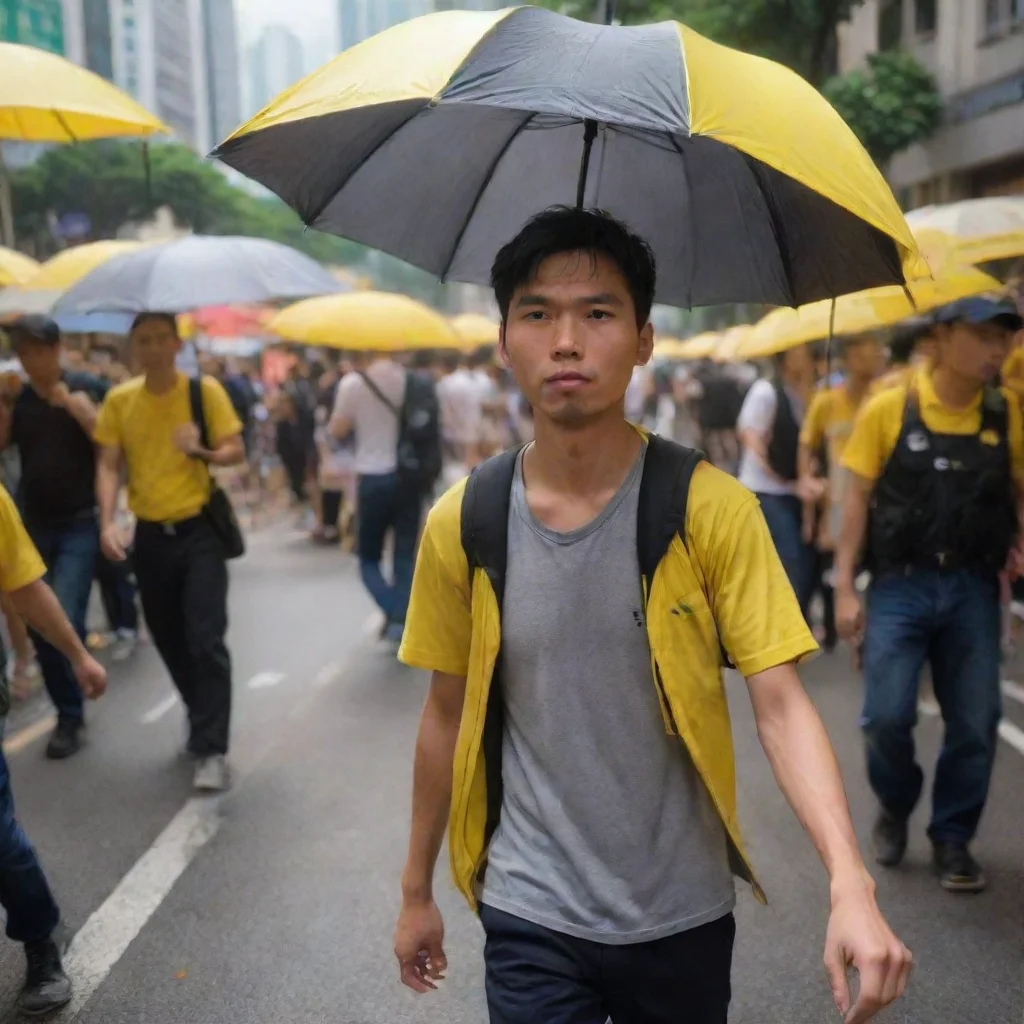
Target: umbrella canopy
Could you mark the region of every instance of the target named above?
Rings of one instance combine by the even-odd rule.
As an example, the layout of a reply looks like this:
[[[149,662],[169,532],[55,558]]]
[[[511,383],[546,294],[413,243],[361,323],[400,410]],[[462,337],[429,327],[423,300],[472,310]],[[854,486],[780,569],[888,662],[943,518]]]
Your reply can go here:
[[[954,262],[974,264],[1009,258],[1024,256],[1024,196],[1007,196],[982,198],[920,208],[907,214],[907,220],[917,237],[931,248],[944,236],[948,241],[947,259]]]
[[[90,243],[66,249],[41,265],[35,274],[18,286],[5,289],[0,295],[0,315],[51,312],[55,304],[68,289],[94,270],[113,258],[138,250],[142,243],[116,240]]]
[[[293,304],[280,312],[268,323],[268,330],[289,341],[344,350],[395,352],[429,348],[458,348],[462,340],[448,319],[428,306],[401,294],[363,291],[349,294],[316,298]]]
[[[742,361],[751,357],[741,353],[742,348],[753,330],[752,325],[745,324],[735,326],[725,331],[720,337],[711,357],[716,363],[722,363]]]
[[[287,246],[261,238],[218,236],[192,236],[148,247],[110,260],[88,275],[65,294],[54,310],[60,314],[155,311],[181,313],[209,306],[264,303],[339,292],[343,286],[314,260]]]
[[[196,310],[194,313],[182,315],[178,320],[181,336],[186,339],[199,335],[215,339],[257,338],[264,332],[265,326],[274,314],[274,310],[264,306],[219,306]]]
[[[1002,286],[998,280],[973,267],[948,270],[937,278],[909,283],[910,299],[902,288],[890,286],[841,297],[835,301],[834,333],[838,336],[862,334],[890,326],[915,315],[929,312],[956,300],[974,295],[1001,292]],[[752,359],[765,357],[805,343],[829,338],[833,301],[824,300],[796,309],[777,309],[768,314],[756,325],[740,347],[739,358]]]
[[[170,129],[125,93],[98,75],[55,54],[29,46],[0,42],[0,139],[42,143],[70,143],[83,140],[122,136],[148,136],[154,134],[170,134]]]
[[[808,83],[781,65],[720,46],[676,23],[619,28],[585,23],[538,8],[522,7],[498,12],[447,11],[406,22],[351,48],[278,98],[219,147],[215,156],[281,195],[309,224],[384,250],[443,277],[486,284],[494,255],[535,213],[558,203],[603,208],[626,222],[652,244],[660,265],[658,301],[684,306],[742,301],[789,305],[892,282],[927,272],[893,195],[869,156],[833,108]]]
[[[500,323],[480,314],[470,313],[464,313],[451,318],[452,325],[463,340],[465,348],[478,348],[497,345],[499,341],[500,329]]]
[[[655,341],[653,352],[653,359],[675,360],[681,357],[679,355],[680,348],[683,343],[678,339],[673,337],[662,337]]]
[[[40,266],[39,262],[15,250],[0,246],[0,286],[17,285],[23,283],[39,270]]]
[[[684,360],[694,360],[711,358],[723,337],[721,332],[711,331],[696,335],[681,342],[678,351],[678,358]]]

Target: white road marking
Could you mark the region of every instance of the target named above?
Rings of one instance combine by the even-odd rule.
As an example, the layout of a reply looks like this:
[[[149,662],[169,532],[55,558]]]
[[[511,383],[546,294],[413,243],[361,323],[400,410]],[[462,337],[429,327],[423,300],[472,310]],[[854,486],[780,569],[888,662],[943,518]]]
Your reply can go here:
[[[920,700],[918,707],[919,711],[924,714],[931,717],[936,717],[941,714],[941,710],[937,702],[933,699],[928,699]]]
[[[343,669],[342,663],[338,662],[331,662],[324,666],[314,677],[312,681],[313,688],[318,689],[323,689],[328,687],[334,683],[340,675]]]
[[[173,694],[159,703],[143,715],[141,720],[143,724],[152,724],[158,721],[166,714],[179,705],[180,699],[177,694]]]
[[[254,690],[272,687],[277,685],[286,679],[286,673],[271,671],[264,671],[253,676],[247,683],[247,687]]]
[[[1002,683],[1002,691],[1004,695],[1021,703],[1024,704],[1024,686],[1012,681],[1004,680]]]
[[[188,801],[175,816],[149,849],[123,878],[103,904],[91,915],[75,938],[65,960],[65,966],[75,985],[72,1001],[56,1020],[72,1021],[93,995],[157,909],[199,851],[216,834],[221,822],[218,799],[195,798]]]
[[[48,715],[43,718],[20,730],[3,741],[3,753],[9,756],[17,753],[53,729],[56,724],[56,716]]]

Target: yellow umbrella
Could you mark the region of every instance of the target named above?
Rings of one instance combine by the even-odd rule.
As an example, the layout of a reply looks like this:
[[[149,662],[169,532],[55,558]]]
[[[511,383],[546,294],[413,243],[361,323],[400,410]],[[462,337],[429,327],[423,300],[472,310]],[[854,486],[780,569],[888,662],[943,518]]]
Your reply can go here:
[[[17,285],[28,279],[40,268],[40,264],[35,260],[15,250],[6,248],[0,246],[0,286]]]
[[[65,291],[89,273],[115,256],[140,248],[143,242],[113,240],[90,243],[66,249],[41,265],[36,272],[18,286],[5,289],[0,296],[0,315],[12,313],[47,313]]]
[[[834,335],[839,336],[857,335],[890,326],[915,315],[925,313],[962,298],[1003,290],[998,280],[973,267],[961,267],[943,273],[940,277],[911,282],[908,286],[913,302],[902,288],[894,287],[867,290],[838,298],[835,302]],[[737,354],[744,359],[763,358],[802,344],[829,338],[833,300],[824,300],[795,309],[779,308],[766,315],[753,329]]]
[[[742,349],[753,330],[751,325],[744,324],[735,326],[729,329],[722,334],[718,343],[712,354],[712,359],[718,363],[741,361],[750,358],[742,353]]]
[[[907,213],[907,221],[923,249],[945,247],[946,261],[960,264],[975,264],[1024,256],[1024,196],[992,196],[924,207]],[[935,270],[931,255],[926,251],[926,255]]]
[[[694,336],[680,343],[678,350],[678,359],[687,360],[706,359],[712,357],[723,336],[722,332],[708,331]]]
[[[295,303],[282,310],[268,323],[268,330],[286,340],[312,346],[321,346],[345,350],[397,352],[428,348],[459,348],[461,338],[446,318],[428,306],[401,294],[366,291],[312,298]]]
[[[451,323],[460,337],[464,344],[460,347],[471,349],[497,345],[499,341],[500,327],[498,323],[483,315],[474,313],[464,313],[451,318]]]
[[[656,341],[653,352],[654,359],[661,359],[676,360],[681,358],[679,354],[680,347],[683,343],[679,339],[672,337],[665,337]]]

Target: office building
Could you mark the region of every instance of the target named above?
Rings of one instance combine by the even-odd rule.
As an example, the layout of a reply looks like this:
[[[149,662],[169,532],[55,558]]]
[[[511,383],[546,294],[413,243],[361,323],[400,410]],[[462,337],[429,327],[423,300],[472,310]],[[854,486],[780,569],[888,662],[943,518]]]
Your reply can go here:
[[[63,54],[65,49],[63,8],[61,0],[0,0],[0,41],[20,43]]]
[[[441,5],[432,0],[338,0],[339,49],[344,50],[392,26],[439,9]]]
[[[945,123],[932,138],[895,156],[886,172],[904,208],[985,195],[1024,194],[1024,0],[867,0],[840,33],[840,70],[845,72],[860,65],[869,53],[900,47],[914,54],[934,75],[945,104]]]
[[[238,34],[233,0],[202,0],[204,49],[210,133],[214,145],[226,138],[242,122]]]
[[[249,59],[249,75],[250,85],[249,104],[252,114],[263,108],[282,91],[294,84],[303,77],[306,69],[302,43],[295,33],[282,25],[272,25],[266,27],[250,50]]]
[[[111,0],[63,0],[64,44],[64,55],[74,62],[86,67],[109,80],[114,80],[113,61],[113,47],[111,17]]]

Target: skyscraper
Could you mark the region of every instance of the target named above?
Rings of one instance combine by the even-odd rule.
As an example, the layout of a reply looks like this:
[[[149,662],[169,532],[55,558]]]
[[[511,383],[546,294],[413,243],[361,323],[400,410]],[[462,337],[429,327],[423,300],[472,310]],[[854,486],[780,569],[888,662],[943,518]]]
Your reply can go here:
[[[270,25],[265,28],[249,53],[250,104],[252,114],[263,108],[279,93],[302,78],[306,69],[302,44],[298,36],[287,27],[280,25]]]
[[[340,36],[340,49],[344,50],[394,25],[430,12],[435,8],[434,0],[339,0],[338,21]]]
[[[242,121],[241,99],[240,95],[238,34],[233,0],[203,0],[203,24],[210,132],[212,141],[219,142],[226,138]]]

